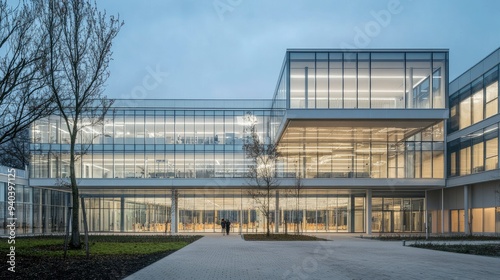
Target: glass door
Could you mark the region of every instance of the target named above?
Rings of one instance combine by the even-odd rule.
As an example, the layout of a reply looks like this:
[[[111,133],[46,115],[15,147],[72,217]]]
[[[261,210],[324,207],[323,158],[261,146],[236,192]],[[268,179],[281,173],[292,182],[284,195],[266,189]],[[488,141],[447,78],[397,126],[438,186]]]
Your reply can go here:
[[[393,231],[396,232],[402,232],[402,226],[401,228],[402,223],[401,216],[401,212],[399,211],[395,211],[393,212],[394,222],[394,227]]]
[[[383,218],[382,211],[373,211],[372,214],[372,231],[377,232],[383,232],[382,222]]]
[[[393,211],[385,211],[383,212],[383,216],[382,231],[385,232],[392,232],[394,231],[393,226]]]

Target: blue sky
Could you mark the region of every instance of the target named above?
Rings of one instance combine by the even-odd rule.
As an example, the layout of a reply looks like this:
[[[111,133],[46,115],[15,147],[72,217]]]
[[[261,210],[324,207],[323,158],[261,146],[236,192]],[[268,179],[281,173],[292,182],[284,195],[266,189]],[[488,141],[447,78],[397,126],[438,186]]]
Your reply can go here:
[[[420,0],[351,0],[347,1],[319,0],[300,1],[240,0],[150,0],[146,2],[107,0],[98,3],[98,8],[106,10],[108,14],[118,14],[125,23],[113,45],[113,60],[110,66],[111,75],[107,83],[106,95],[111,98],[184,98],[191,99],[214,98],[272,98],[286,49],[293,48],[448,48],[450,52],[450,81],[500,46],[500,0]]]

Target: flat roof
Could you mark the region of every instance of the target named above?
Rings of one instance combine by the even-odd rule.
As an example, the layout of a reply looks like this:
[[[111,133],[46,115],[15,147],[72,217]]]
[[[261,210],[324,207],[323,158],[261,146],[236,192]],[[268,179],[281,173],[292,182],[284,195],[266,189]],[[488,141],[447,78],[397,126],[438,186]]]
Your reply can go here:
[[[296,48],[290,48],[285,51],[290,52],[449,52],[449,49],[443,48],[429,49],[425,48],[419,49],[348,49],[334,48],[330,49],[322,48]]]
[[[464,86],[471,82],[483,74],[488,71],[497,64],[500,63],[500,47],[493,51],[481,60],[465,71],[454,79],[449,83],[450,96],[452,95]]]

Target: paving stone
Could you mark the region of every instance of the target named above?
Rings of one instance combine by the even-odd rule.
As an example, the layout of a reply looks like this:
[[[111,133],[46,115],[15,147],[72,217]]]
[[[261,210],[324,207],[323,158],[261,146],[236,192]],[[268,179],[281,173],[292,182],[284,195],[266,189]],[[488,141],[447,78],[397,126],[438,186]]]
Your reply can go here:
[[[210,234],[126,278],[127,280],[142,279],[253,279],[500,279],[500,258],[443,252],[402,246],[402,241],[382,241],[362,239],[354,235],[334,234],[336,235],[321,234],[317,236],[335,240],[331,241],[245,241],[237,234],[226,236]]]

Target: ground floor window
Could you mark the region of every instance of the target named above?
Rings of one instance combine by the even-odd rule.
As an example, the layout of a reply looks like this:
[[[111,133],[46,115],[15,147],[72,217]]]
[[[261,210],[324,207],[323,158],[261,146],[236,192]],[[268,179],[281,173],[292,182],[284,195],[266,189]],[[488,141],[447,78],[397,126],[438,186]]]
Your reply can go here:
[[[266,216],[259,210],[260,204],[244,189],[203,189],[177,190],[173,200],[171,189],[137,189],[133,190],[82,191],[87,218],[89,232],[144,232],[171,233],[176,226],[179,232],[219,232],[221,228],[220,223],[222,219],[231,220],[231,231],[239,233],[266,232]],[[271,232],[347,232],[366,232],[366,192],[362,190],[303,190],[298,196],[293,191],[281,189],[271,196],[269,222]],[[64,232],[69,212],[68,207],[71,194],[59,191],[25,187],[25,192],[18,194],[18,216],[22,226],[16,229],[23,233],[43,233]],[[425,228],[424,221],[424,197],[381,197],[373,195],[372,200],[372,232],[423,232]],[[5,202],[1,202],[1,219],[6,220]],[[483,230],[490,229],[492,224],[483,222]],[[492,215],[491,210],[482,211],[484,217]],[[83,218],[80,227],[83,232]],[[84,216],[80,207],[80,217]]]
[[[425,231],[425,223],[424,219],[425,215],[424,202],[424,198],[372,198],[372,232],[421,232]]]

